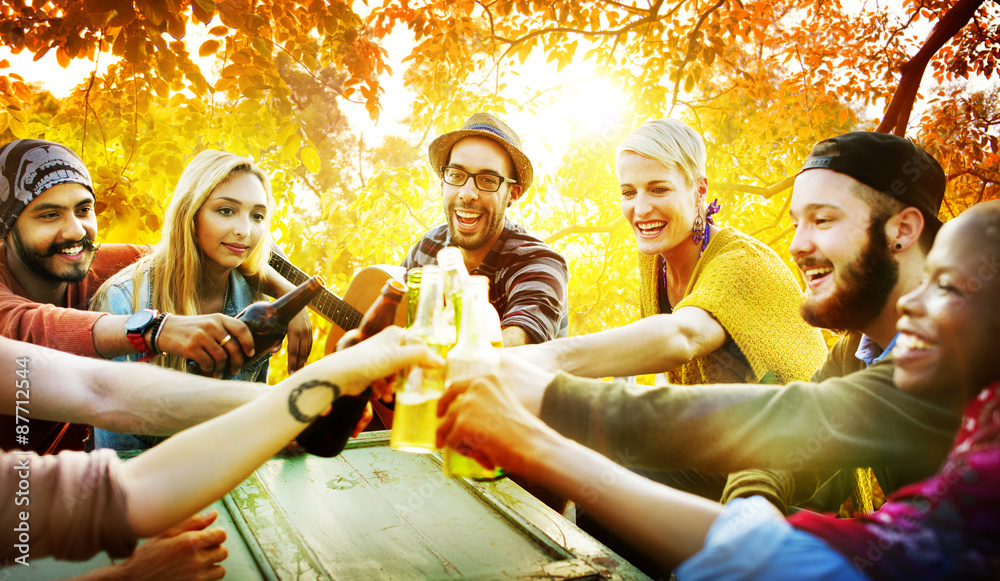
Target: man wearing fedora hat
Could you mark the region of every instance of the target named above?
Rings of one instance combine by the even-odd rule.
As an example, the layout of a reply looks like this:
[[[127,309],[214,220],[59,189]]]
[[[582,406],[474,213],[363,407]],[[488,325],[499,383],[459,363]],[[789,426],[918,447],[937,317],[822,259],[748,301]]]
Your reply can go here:
[[[539,239],[527,233],[523,227],[506,219],[505,212],[530,186],[533,178],[532,164],[522,151],[519,137],[509,126],[495,116],[487,113],[476,113],[469,118],[461,129],[441,135],[429,145],[429,161],[442,180],[442,198],[446,223],[427,232],[411,250],[402,265],[408,269],[436,263],[436,255],[443,247],[456,246],[461,250],[466,267],[471,274],[486,275],[490,280],[490,301],[500,314],[504,347],[545,341],[568,334],[566,291],[568,280],[568,268],[564,258]]]

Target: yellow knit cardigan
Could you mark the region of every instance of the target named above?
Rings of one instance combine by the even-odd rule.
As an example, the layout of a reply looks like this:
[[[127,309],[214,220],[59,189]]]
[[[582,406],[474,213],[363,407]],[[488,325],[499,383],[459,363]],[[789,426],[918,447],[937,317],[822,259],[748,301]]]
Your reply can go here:
[[[765,244],[734,229],[724,228],[715,233],[697,264],[684,297],[674,310],[687,306],[699,307],[712,315],[724,328],[750,364],[750,370],[723,347],[708,355],[691,361],[667,373],[671,384],[689,385],[719,383],[784,383],[795,380],[807,381],[822,365],[828,353],[820,331],[804,322],[799,313],[802,292],[794,276],[776,253]],[[641,279],[640,294],[641,316],[645,317],[659,313],[656,257],[639,253],[639,262]]]

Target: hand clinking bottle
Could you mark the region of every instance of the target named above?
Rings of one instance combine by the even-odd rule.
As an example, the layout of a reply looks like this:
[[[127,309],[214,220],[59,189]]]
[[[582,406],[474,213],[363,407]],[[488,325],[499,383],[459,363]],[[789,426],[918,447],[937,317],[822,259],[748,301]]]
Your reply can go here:
[[[301,432],[296,441],[306,452],[323,457],[334,457],[342,451],[362,416],[373,391],[370,386],[358,395],[342,395],[333,401],[330,413],[320,417]],[[394,322],[397,308],[406,291],[406,285],[395,280],[391,280],[384,285],[380,298],[368,309],[360,324],[358,336],[337,346],[338,351],[364,340],[376,334]]]

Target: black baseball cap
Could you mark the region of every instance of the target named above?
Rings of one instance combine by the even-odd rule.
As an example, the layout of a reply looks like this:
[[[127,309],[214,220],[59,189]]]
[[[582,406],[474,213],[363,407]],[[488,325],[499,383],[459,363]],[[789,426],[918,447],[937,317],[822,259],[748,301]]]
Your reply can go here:
[[[851,132],[824,140],[815,145],[799,173],[813,169],[826,169],[847,175],[868,186],[909,206],[917,208],[923,215],[927,224],[936,230],[943,224],[937,217],[944,196],[946,179],[943,169],[933,157],[907,139],[891,134],[868,132]]]

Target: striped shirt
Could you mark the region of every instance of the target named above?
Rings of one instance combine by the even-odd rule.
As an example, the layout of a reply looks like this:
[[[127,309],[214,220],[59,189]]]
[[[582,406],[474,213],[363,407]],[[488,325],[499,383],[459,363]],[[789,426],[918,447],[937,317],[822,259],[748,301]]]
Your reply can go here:
[[[486,276],[490,281],[490,302],[500,315],[502,327],[516,326],[524,329],[534,344],[558,337],[568,337],[568,312],[567,305],[568,267],[564,258],[541,240],[528,234],[522,226],[505,219],[504,227],[498,239],[479,267],[469,274]],[[432,228],[411,250],[402,265],[408,269],[436,263],[436,255],[442,248],[452,245],[447,224]]]

